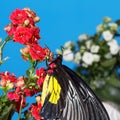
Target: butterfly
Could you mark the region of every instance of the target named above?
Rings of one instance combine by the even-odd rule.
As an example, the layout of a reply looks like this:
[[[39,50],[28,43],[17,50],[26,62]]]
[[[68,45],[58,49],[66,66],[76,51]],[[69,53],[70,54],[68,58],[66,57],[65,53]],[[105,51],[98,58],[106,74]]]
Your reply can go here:
[[[48,63],[47,74],[43,84],[42,97],[41,97],[43,105],[43,106],[41,109],[40,114],[43,118],[45,120],[110,120],[107,112],[99,98],[98,98],[90,87],[86,84],[84,80],[82,80],[80,76],[79,76],[73,71],[71,69],[64,65],[62,65],[62,55],[58,55],[57,57],[50,62]]]

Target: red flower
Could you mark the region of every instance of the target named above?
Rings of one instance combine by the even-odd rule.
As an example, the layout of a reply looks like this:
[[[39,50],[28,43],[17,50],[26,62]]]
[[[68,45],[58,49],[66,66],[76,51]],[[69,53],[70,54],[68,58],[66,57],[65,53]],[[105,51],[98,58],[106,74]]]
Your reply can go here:
[[[20,52],[23,54],[21,55],[24,60],[29,60],[29,51],[30,47],[28,45],[24,48],[22,48],[21,47]]]
[[[37,105],[31,105],[31,108],[30,108],[32,116],[37,120],[41,120],[40,114],[40,110],[42,106],[42,104],[40,103]]]
[[[14,92],[8,92],[7,97],[8,95],[9,100],[13,101],[14,99],[16,102],[20,100],[20,95]]]
[[[25,95],[28,96],[32,96],[32,93],[30,89],[26,88],[24,90]]]
[[[10,20],[11,20],[13,24],[23,24],[24,22],[28,17],[28,15],[25,11],[25,10],[16,9],[16,10],[12,12],[10,16]]]
[[[44,78],[46,75],[46,73],[45,68],[41,67],[41,68],[36,70],[36,74],[39,78],[40,77]]]
[[[17,79],[14,74],[10,74],[9,72],[3,72],[1,73],[0,74],[0,79],[7,82],[8,81],[15,83],[17,80]]]
[[[21,97],[19,101],[15,102],[16,108],[17,113],[18,112],[20,108],[21,102],[22,98],[23,99],[22,103],[22,107],[23,109],[26,105],[26,100],[23,96],[23,98]]]
[[[17,28],[17,26],[11,23],[12,24],[7,25],[4,29],[7,33],[9,36],[13,35],[15,32]]]
[[[32,37],[29,41],[29,43],[33,44],[37,43],[38,39],[40,39],[40,34],[39,36],[40,29],[36,27],[31,27],[30,30],[32,34]]]
[[[39,44],[35,44],[31,46],[30,50],[30,54],[33,60],[37,60],[41,61],[45,60],[46,54],[45,49],[38,45]]]
[[[18,42],[22,44],[27,44],[30,39],[31,39],[32,35],[31,30],[30,32],[30,28],[24,27],[18,27],[14,35],[13,40],[16,42]]]
[[[39,38],[40,38],[39,33],[39,28],[33,27],[32,28],[24,27],[21,26],[17,28],[14,34],[14,37],[13,38],[15,42],[18,42],[25,45],[34,44],[36,44]]]
[[[23,10],[25,10],[29,17],[30,17],[35,21],[33,22],[37,22],[41,19],[37,16],[36,17],[36,13],[28,8],[24,8]]]
[[[21,95],[21,91],[20,87],[17,87],[15,91],[10,92],[9,91],[7,95],[10,100],[12,100],[16,101],[16,102],[20,100]]]
[[[44,81],[44,78],[38,78],[37,80],[37,84],[38,86],[42,86]]]
[[[36,74],[38,77],[37,82],[38,86],[44,85],[43,84],[46,74],[46,72],[44,68],[42,67],[38,70],[37,68],[36,73]]]
[[[25,77],[21,76],[17,79],[16,83],[16,87],[23,87],[25,85],[24,78]]]

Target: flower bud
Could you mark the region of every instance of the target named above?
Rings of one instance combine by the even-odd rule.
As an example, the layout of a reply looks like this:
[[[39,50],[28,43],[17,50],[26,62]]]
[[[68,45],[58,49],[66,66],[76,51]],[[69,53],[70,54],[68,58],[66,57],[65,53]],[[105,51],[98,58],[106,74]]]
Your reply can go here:
[[[14,88],[14,84],[12,83],[11,83],[7,84],[7,85],[9,89],[13,89]]]
[[[24,21],[24,25],[27,26],[29,25],[30,21],[28,19]]]
[[[109,17],[104,17],[103,20],[106,24],[107,23],[111,22],[111,18]]]
[[[17,87],[23,87],[25,83],[24,84],[24,80],[23,76],[21,76],[17,79],[16,86]]]
[[[37,103],[41,102],[41,97],[39,96],[36,97],[36,101]]]
[[[6,80],[1,80],[0,82],[0,86],[5,87],[7,83]]]
[[[37,16],[36,17],[35,16],[33,20],[35,21],[33,22],[36,22],[40,21],[40,18]]]

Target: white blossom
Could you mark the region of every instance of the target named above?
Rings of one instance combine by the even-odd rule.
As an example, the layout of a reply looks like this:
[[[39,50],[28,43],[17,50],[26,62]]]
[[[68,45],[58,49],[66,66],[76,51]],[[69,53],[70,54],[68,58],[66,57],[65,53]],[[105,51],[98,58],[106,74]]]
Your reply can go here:
[[[74,57],[74,62],[78,64],[79,64],[82,57],[81,56],[80,52],[76,52],[75,56]]]
[[[82,59],[84,63],[86,63],[88,65],[92,65],[93,61],[94,61],[93,54],[89,52],[84,52]]]
[[[107,23],[111,22],[113,20],[109,17],[107,16],[103,18],[104,22]]]
[[[108,53],[103,56],[107,59],[111,59],[112,58],[112,54],[110,53]]]
[[[118,29],[118,25],[115,23],[111,23],[107,24],[109,25],[111,30],[113,30],[117,31]]]
[[[82,63],[82,66],[86,68],[89,66],[85,63]]]
[[[116,45],[115,45],[111,47],[110,46],[110,51],[112,55],[116,55],[120,50],[120,47]]]
[[[98,32],[102,32],[104,29],[103,24],[99,24],[96,28],[97,33]]]
[[[113,39],[112,40],[107,42],[108,46],[112,46],[111,47],[114,45],[118,45],[117,40]]]
[[[120,50],[120,48],[116,40],[114,39],[113,39],[107,43],[110,48],[110,52],[112,55],[116,55]]]
[[[56,49],[56,53],[58,54],[62,54],[62,51],[60,49]]]
[[[96,87],[99,88],[103,86],[104,84],[105,86],[105,83],[104,79],[100,79],[98,80],[93,82]]]
[[[92,45],[90,50],[91,50],[92,53],[98,53],[98,52],[100,48],[100,46],[96,45]]]
[[[94,63],[95,62],[99,62],[100,60],[100,55],[96,54],[93,54]]]
[[[74,57],[73,52],[69,49],[67,49],[63,51],[63,59],[66,61],[72,61]]]
[[[92,42],[92,40],[89,40],[85,42],[87,49],[90,49]]]
[[[103,37],[105,40],[105,41],[109,41],[113,38],[113,34],[108,30],[107,30],[102,33]]]
[[[64,44],[64,48],[70,49],[75,45],[71,42],[73,41],[68,41]]]
[[[88,39],[88,35],[87,34],[83,34],[79,36],[78,39],[80,41],[82,41]]]

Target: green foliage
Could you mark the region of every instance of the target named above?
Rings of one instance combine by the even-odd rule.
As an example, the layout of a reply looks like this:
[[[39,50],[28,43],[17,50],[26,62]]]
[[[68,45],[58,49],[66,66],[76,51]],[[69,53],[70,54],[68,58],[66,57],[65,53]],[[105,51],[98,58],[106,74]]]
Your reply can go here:
[[[115,21],[117,22],[112,22],[111,18],[107,17],[106,16],[103,20],[103,23],[97,26],[96,30],[97,30],[95,34],[91,36],[90,36],[87,34],[83,34],[78,37],[78,41],[75,43],[72,42],[70,43],[70,41],[66,42],[64,46],[63,45],[64,50],[63,49],[63,54],[64,56],[64,51],[70,50],[71,50],[71,54],[74,54],[73,57],[74,58],[66,59],[71,61],[71,60],[77,64],[77,66],[75,70],[92,88],[101,99],[107,101],[112,101],[118,104],[120,104],[120,94],[119,96],[120,88],[120,74],[118,71],[119,68],[120,70],[120,47],[118,43],[117,44],[117,40],[119,40],[120,34],[119,32],[120,20]],[[70,57],[69,53],[66,57]],[[70,45],[75,45],[71,47],[72,46]],[[74,47],[74,49],[70,49],[73,48]],[[67,48],[66,46],[67,43]]]
[[[0,96],[0,120],[11,120],[12,116],[14,113],[14,107],[12,103],[10,103],[10,102],[7,97],[8,96]]]

